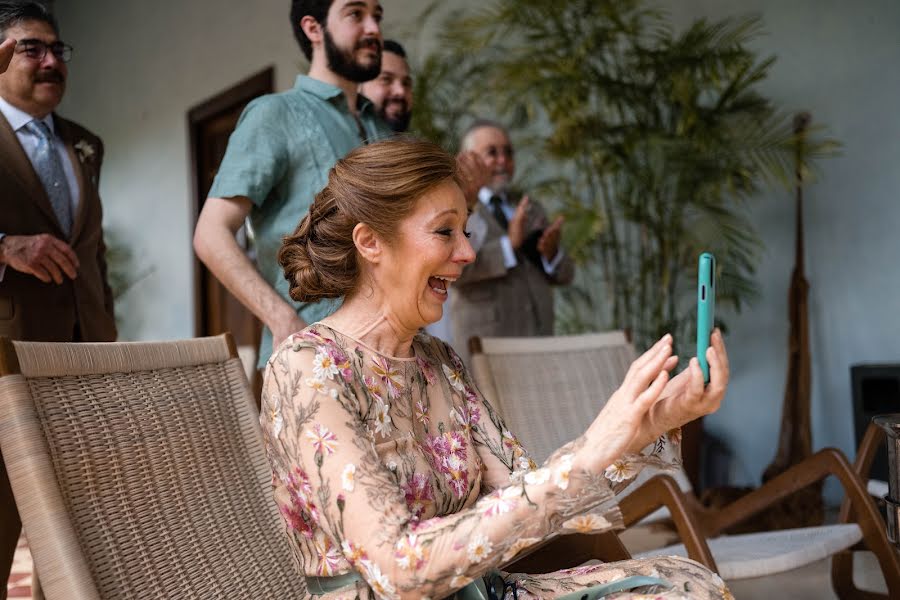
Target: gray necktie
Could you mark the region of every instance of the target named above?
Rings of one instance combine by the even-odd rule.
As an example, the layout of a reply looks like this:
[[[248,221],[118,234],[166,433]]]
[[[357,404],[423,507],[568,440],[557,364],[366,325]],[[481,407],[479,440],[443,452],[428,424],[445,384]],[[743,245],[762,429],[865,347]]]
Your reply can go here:
[[[33,120],[25,126],[29,132],[38,137],[39,141],[34,159],[34,167],[45,189],[62,228],[66,236],[71,235],[72,219],[71,194],[65,172],[55,145],[55,140],[47,124],[39,120]]]

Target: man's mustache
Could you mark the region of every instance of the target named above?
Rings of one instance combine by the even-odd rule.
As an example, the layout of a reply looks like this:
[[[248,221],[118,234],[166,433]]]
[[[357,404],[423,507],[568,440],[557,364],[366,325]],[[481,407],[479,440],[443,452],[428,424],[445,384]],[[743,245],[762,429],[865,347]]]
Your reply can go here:
[[[365,49],[374,46],[380,54],[382,50],[382,42],[377,38],[366,38],[361,40],[356,44],[355,49]]]
[[[384,106],[387,107],[393,105],[397,105],[404,110],[408,110],[408,102],[403,98],[390,98],[385,101]]]
[[[55,69],[47,69],[49,70],[40,71],[35,74],[34,81],[37,83],[64,83],[65,79],[62,73]]]

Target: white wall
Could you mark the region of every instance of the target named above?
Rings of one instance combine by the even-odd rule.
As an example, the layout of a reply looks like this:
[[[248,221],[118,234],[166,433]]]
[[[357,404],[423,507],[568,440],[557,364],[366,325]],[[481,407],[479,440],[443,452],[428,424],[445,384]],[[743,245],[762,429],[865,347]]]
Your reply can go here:
[[[763,15],[768,35],[757,42],[758,49],[779,58],[762,90],[786,109],[807,109],[844,143],[843,156],[824,162],[821,181],[807,190],[807,269],[811,286],[814,440],[816,447],[835,445],[851,454],[854,448],[848,366],[862,361],[900,361],[898,306],[900,279],[895,261],[900,254],[900,169],[900,121],[894,113],[900,104],[900,81],[895,72],[900,60],[900,3],[890,0],[850,3],[839,0],[670,0],[665,3],[678,23],[702,16],[716,18],[755,11]],[[146,3],[123,0],[80,0],[57,3],[64,36],[76,47],[68,94],[61,112],[98,132],[105,139],[107,152],[102,183],[107,225],[125,234],[134,246],[140,267],[153,264],[157,271],[128,295],[123,306],[133,320],[124,333],[134,339],[188,337],[193,333],[189,168],[186,110],[268,65],[275,64],[278,90],[288,88],[304,63],[288,28],[288,2],[254,3],[232,0]],[[776,191],[760,199],[752,213],[766,246],[760,269],[761,300],[730,321],[733,382],[723,409],[707,420],[707,428],[727,439],[743,466],[735,473],[737,483],[752,483],[772,458],[777,439],[785,372],[787,328],[786,297],[793,255],[793,207],[789,194]],[[415,55],[431,45],[431,33],[420,31],[417,16],[425,3],[412,0],[385,0],[387,34],[399,35]],[[447,5],[476,5],[472,0],[460,0]]]
[[[895,72],[900,60],[900,3],[890,0],[849,3],[838,0],[680,0],[666,3],[679,23],[702,15],[715,19],[754,12],[762,14],[768,34],[755,44],[759,51],[779,57],[761,90],[787,110],[806,109],[844,144],[841,156],[821,162],[821,179],[806,190],[805,205],[807,279],[810,283],[810,318],[812,369],[813,446],[837,446],[852,456],[855,452],[849,366],[864,362],[900,362],[900,272],[895,261],[900,254],[900,169],[900,121],[895,114],[900,101],[900,79]],[[752,214],[766,247],[758,275],[762,291],[760,301],[729,322],[732,327],[729,343],[733,379],[725,405],[719,413],[707,419],[707,428],[723,436],[734,449],[743,467],[737,478],[753,483],[775,455],[786,368],[788,326],[787,293],[794,254],[793,201],[789,194],[773,192],[761,198]]]
[[[121,333],[124,339],[167,339],[193,336],[192,200],[187,110],[270,65],[275,65],[277,92],[291,87],[297,74],[306,70],[306,62],[293,37],[288,17],[290,2],[249,2],[238,0],[208,0],[141,2],[129,0],[81,0],[56,3],[63,37],[75,47],[68,88],[60,113],[81,123],[102,137],[106,152],[101,180],[106,226],[131,243],[138,272],[153,266],[154,273],[131,289],[117,305],[119,313],[129,315]],[[415,18],[422,6],[418,1],[381,0],[388,14],[401,15],[384,28],[388,34],[414,29]]]

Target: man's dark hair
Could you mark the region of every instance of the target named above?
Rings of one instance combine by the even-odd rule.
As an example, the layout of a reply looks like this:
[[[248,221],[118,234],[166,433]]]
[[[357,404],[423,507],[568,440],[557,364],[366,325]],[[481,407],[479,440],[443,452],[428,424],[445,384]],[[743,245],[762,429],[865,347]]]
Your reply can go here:
[[[312,43],[303,31],[300,22],[304,16],[311,16],[321,25],[325,28],[328,12],[333,0],[292,0],[290,14],[291,22],[295,38],[304,54],[308,60],[312,60]]]
[[[49,10],[43,5],[37,2],[27,2],[11,0],[0,0],[0,41],[6,40],[6,30],[25,21],[33,20],[45,22],[51,27],[56,35],[59,36],[59,31],[57,21]]]
[[[403,46],[398,42],[394,40],[386,39],[383,43],[383,51],[393,53],[399,56],[404,59],[407,59],[407,55],[405,50]]]

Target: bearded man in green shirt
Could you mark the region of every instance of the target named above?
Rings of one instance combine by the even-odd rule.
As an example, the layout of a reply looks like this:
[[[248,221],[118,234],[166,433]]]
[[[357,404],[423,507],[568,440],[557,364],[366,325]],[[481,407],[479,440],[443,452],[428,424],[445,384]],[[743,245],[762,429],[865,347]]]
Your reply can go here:
[[[317,194],[326,184],[329,169],[355,147],[392,135],[388,128],[376,115],[372,103],[357,93],[359,84],[377,77],[381,67],[382,39],[380,27],[383,9],[377,0],[292,0],[291,21],[299,45],[310,62],[309,74],[298,76],[292,90],[259,98],[247,105],[232,136],[214,182],[199,217],[194,236],[194,250],[209,270],[265,325],[260,346],[258,366],[263,366],[274,348],[288,336],[336,310],[338,302],[297,303],[292,300],[276,257],[283,236],[293,232]],[[248,216],[253,227],[258,269],[248,259],[234,237]]]

